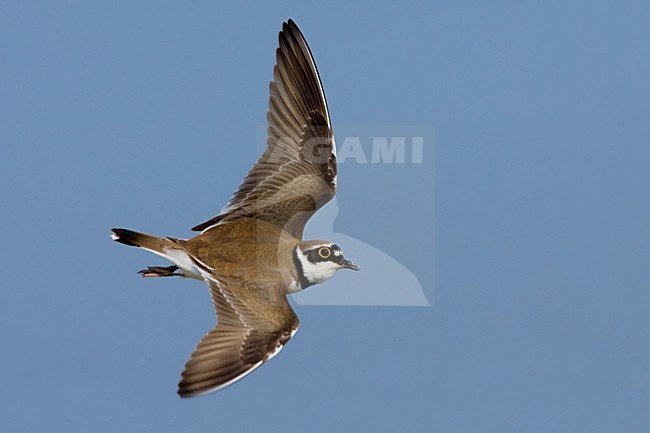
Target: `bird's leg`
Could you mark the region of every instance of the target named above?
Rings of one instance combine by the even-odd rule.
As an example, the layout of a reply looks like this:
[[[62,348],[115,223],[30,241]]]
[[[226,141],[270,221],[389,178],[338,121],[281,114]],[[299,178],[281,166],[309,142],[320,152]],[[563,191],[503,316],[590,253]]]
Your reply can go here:
[[[181,273],[174,273],[179,269],[178,266],[172,265],[171,266],[165,267],[160,266],[148,267],[144,270],[141,270],[137,273],[140,274],[144,277],[164,277],[179,276],[184,277],[185,275]]]

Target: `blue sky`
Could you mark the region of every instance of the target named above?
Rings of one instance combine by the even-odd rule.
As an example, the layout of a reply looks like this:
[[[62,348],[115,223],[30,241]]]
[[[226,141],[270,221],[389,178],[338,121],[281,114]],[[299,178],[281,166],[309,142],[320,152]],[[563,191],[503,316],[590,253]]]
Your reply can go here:
[[[221,431],[240,432],[428,431],[445,433],[564,432],[638,432],[650,425],[650,359],[648,307],[650,303],[650,140],[650,6],[644,2],[468,2],[374,3],[275,2],[257,6],[221,5],[210,2],[64,2],[5,3],[0,8],[0,177],[3,279],[0,303],[2,392],[0,430],[10,432]],[[296,305],[302,328],[279,356],[240,383],[210,397],[181,401],[175,393],[180,372],[193,347],[215,321],[206,289],[195,281],[139,279],[136,270],[161,263],[157,257],[110,242],[109,227],[122,226],[163,235],[190,237],[190,227],[213,216],[229,197],[259,153],[277,37],[282,21],[294,17],[308,39],[322,75],[334,126],[347,134],[427,129],[422,164],[340,164],[336,221],[309,227],[310,234],[335,232],[390,256],[416,277],[432,307]],[[335,275],[330,287],[368,290],[378,278],[375,272]],[[330,282],[310,290],[327,291]]]

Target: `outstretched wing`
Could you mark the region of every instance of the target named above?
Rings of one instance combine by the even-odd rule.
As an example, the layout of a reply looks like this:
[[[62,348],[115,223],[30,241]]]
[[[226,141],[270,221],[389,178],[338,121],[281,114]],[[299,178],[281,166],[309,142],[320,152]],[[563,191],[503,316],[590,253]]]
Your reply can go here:
[[[252,217],[274,223],[300,239],[307,220],[335,195],[337,169],[336,164],[336,150],[325,96],[315,63],[304,37],[294,22],[289,20],[280,32],[273,80],[270,84],[267,148],[219,215],[192,229],[198,231],[205,230],[221,222],[242,217]]]
[[[220,278],[218,280],[209,273],[203,273],[204,277],[209,287],[218,319],[218,324],[204,336],[192,354],[184,369],[178,391],[180,397],[193,397],[217,391],[241,379],[278,353],[298,329],[299,321],[281,291],[272,289],[248,286],[239,281]]]

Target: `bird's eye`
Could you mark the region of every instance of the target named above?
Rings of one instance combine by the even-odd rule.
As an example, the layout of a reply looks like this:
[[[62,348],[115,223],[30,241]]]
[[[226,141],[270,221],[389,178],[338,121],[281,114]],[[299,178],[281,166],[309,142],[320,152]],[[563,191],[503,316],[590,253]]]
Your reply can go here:
[[[325,259],[329,258],[331,254],[331,250],[327,247],[321,247],[318,251],[319,256],[324,259]]]

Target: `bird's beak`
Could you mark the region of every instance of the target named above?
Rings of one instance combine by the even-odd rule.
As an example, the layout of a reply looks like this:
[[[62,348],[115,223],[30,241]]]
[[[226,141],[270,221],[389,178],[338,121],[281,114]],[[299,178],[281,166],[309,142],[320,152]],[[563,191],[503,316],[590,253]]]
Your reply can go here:
[[[352,270],[359,271],[360,269],[358,265],[351,261],[347,260],[344,260],[340,262],[340,268],[350,269]]]

